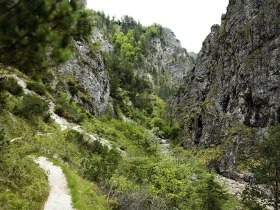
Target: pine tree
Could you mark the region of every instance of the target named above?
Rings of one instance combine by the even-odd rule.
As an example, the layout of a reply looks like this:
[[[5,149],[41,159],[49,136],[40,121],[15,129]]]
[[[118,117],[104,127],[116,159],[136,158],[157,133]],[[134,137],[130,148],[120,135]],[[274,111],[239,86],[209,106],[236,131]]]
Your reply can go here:
[[[71,51],[69,45],[73,33],[73,29],[77,23],[80,14],[84,12],[77,0],[21,0],[0,0],[0,63],[14,66],[25,72],[29,73],[35,70],[44,70],[46,67],[54,65],[67,60],[71,55]],[[82,32],[82,36],[90,33],[90,29],[87,25],[87,30]],[[78,29],[85,30],[79,25]],[[83,14],[83,22],[85,18],[85,14]]]
[[[262,142],[257,146],[259,157],[258,163],[254,166],[252,170],[254,174],[255,180],[246,190],[243,197],[246,203],[254,203],[255,206],[261,205],[266,206],[272,206],[276,210],[280,210],[280,201],[279,203],[280,189],[279,187],[280,183],[280,125],[272,126],[268,131],[268,137]]]
[[[215,177],[212,175],[206,179],[206,186],[199,190],[200,191],[200,195],[202,199],[202,209],[209,210],[222,210],[223,208],[223,206],[228,199],[228,195],[220,184],[215,181]]]

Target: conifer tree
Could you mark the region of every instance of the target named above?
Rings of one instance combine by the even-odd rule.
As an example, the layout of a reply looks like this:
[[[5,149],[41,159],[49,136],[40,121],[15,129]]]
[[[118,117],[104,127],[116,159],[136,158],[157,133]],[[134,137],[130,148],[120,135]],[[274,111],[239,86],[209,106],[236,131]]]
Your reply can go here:
[[[280,125],[272,126],[268,131],[268,137],[256,147],[259,155],[257,164],[253,168],[254,177],[254,181],[246,190],[243,196],[244,200],[248,205],[249,202],[251,206],[261,206],[259,205],[268,206],[272,206],[276,210],[280,210],[280,201],[279,203],[280,189],[279,187],[280,183]]]
[[[73,29],[77,23],[78,19],[81,20],[79,15],[84,12],[80,4],[77,0],[8,0],[0,0],[0,63],[14,66],[27,73],[34,71],[43,70],[49,66],[55,65],[70,58],[71,52],[69,45],[72,36],[74,32]],[[84,35],[91,32],[87,25],[87,31],[81,28],[81,23],[78,28],[83,31],[82,35]],[[83,22],[87,16],[83,13]]]
[[[215,181],[215,177],[212,175],[206,179],[206,187],[200,190],[200,194],[203,201],[202,204],[202,208],[206,210],[222,210],[223,208],[223,206],[228,199],[228,195],[221,185]]]

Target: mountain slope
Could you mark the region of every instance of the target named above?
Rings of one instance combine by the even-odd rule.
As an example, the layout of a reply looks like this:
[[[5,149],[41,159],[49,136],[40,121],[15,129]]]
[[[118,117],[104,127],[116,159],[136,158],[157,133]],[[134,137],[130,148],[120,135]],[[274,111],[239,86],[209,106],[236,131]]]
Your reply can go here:
[[[48,193],[46,176],[33,161],[31,157],[47,157],[60,166],[66,176],[73,199],[73,206],[78,209],[113,209],[134,210],[151,209],[155,210],[182,209],[205,209],[209,204],[218,209],[243,209],[240,201],[229,195],[215,179],[215,174],[207,170],[201,160],[194,156],[192,152],[174,147],[168,143],[177,137],[178,125],[168,119],[166,100],[176,91],[184,75],[191,70],[194,61],[182,47],[171,31],[156,24],[146,28],[129,17],[125,17],[120,21],[108,18],[101,13],[81,9],[78,24],[74,24],[75,29],[80,29],[70,36],[72,49],[74,53],[73,58],[65,64],[40,71],[35,68],[32,73],[23,73],[21,68],[17,69],[1,64],[0,89],[0,169],[0,208],[9,209],[38,209],[44,205]],[[91,28],[93,22],[94,28],[92,36],[77,36]],[[28,11],[30,3],[21,5]],[[66,5],[71,4],[66,0],[61,0]],[[88,27],[79,28],[85,22]],[[35,4],[42,1],[36,0]],[[45,2],[54,3],[50,0]]]
[[[137,94],[146,98],[143,92],[154,93],[160,97],[165,99],[171,96],[176,90],[182,82],[183,78],[186,74],[194,65],[194,60],[181,45],[171,30],[155,24],[151,26],[146,27],[137,22],[130,17],[126,16],[120,21],[111,19],[103,13],[97,12],[93,12],[94,29],[92,36],[88,39],[77,39],[72,42],[72,47],[74,50],[74,55],[71,60],[55,69],[50,82],[58,89],[67,91],[69,96],[87,108],[92,113],[99,116],[111,109],[116,109],[115,104],[119,103],[123,112],[130,108],[126,105],[131,103],[133,107],[141,106],[134,100]]]
[[[217,148],[218,153],[209,165],[225,175],[237,178],[244,178],[242,174],[242,166],[254,155],[254,145],[263,139],[267,127],[272,124],[280,122],[279,91],[280,35],[280,22],[278,18],[280,10],[280,2],[273,0],[266,1],[244,0],[230,0],[226,15],[222,15],[222,24],[212,26],[211,32],[203,43],[203,47],[198,56],[196,66],[187,76],[184,90],[178,93],[174,103],[177,107],[177,117],[182,121],[183,129],[181,130],[184,137],[183,143],[185,147],[193,146],[203,148]]]

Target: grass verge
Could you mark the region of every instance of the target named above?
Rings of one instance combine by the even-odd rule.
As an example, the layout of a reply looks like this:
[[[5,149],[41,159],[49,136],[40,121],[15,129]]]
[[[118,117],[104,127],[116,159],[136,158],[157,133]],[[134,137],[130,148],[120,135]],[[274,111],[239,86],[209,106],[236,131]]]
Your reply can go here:
[[[100,210],[110,210],[109,204],[105,196],[100,193],[98,187],[92,182],[86,180],[79,176],[77,172],[71,169],[65,164],[53,158],[50,159],[57,165],[61,167],[65,175],[71,192],[73,205],[77,210],[93,210],[91,209]]]

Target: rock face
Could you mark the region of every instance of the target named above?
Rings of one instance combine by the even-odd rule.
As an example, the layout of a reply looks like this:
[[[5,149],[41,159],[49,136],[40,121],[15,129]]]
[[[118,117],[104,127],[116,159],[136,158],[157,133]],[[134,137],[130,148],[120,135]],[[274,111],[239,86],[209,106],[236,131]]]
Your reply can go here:
[[[74,55],[70,61],[60,66],[56,69],[58,82],[64,83],[64,89],[69,89],[69,84],[73,86],[73,82],[77,85],[76,89],[83,89],[83,94],[71,94],[70,90],[68,91],[70,96],[85,107],[91,112],[98,116],[105,112],[109,106],[110,92],[109,76],[104,63],[106,53],[113,51],[113,41],[112,37],[114,37],[113,30],[110,31],[108,28],[119,27],[117,23],[97,14],[96,19],[95,26],[92,37],[90,41],[77,40],[73,42]],[[154,92],[165,98],[169,97],[182,82],[185,75],[194,65],[194,60],[181,45],[171,30],[163,27],[161,37],[155,37],[151,39],[147,51],[149,51],[144,57],[140,69],[132,69],[134,74],[137,74],[151,82],[151,86],[154,87]],[[104,26],[106,20],[108,25]]]
[[[222,15],[222,24],[212,26],[211,32],[205,40],[198,56],[195,68],[188,74],[185,85],[174,101],[178,118],[182,120],[184,125],[182,131],[185,147],[194,146],[206,148],[213,147],[220,145],[221,155],[216,161],[210,164],[223,174],[235,178],[243,178],[238,172],[237,168],[253,154],[255,143],[263,139],[267,126],[276,122],[280,122],[280,91],[279,87],[280,75],[280,22],[279,18],[280,12],[280,2],[276,0],[230,0],[226,15]]]
[[[166,99],[173,95],[183,82],[184,78],[190,70],[194,67],[195,59],[189,55],[186,49],[182,47],[180,41],[176,37],[174,33],[168,28],[162,28],[162,32],[161,36],[157,36],[151,39],[150,42],[151,49],[150,53],[146,56],[144,60],[142,69],[134,71],[137,72],[141,72],[146,79],[150,81],[152,86],[154,87],[154,91],[162,98]]]
[[[176,37],[174,33],[168,28],[163,28],[163,40],[157,37],[152,40],[151,43],[155,50],[155,52],[152,56],[152,58],[155,62],[154,63],[155,68],[162,68],[167,70],[170,74],[174,83],[182,83],[184,76],[186,76],[187,72],[191,70],[194,66],[194,60],[188,54],[186,50],[181,45],[180,41]]]
[[[62,75],[75,78],[78,83],[84,90],[89,97],[86,99],[78,94],[73,97],[79,102],[83,104],[86,108],[97,116],[103,113],[106,109],[108,105],[110,90],[109,80],[108,76],[105,71],[105,67],[103,61],[102,50],[110,49],[110,44],[106,40],[102,39],[104,49],[94,50],[97,46],[93,47],[88,42],[81,40],[73,42],[74,51],[74,55],[71,60],[64,64],[58,67],[56,70],[59,73],[57,77],[61,77],[65,82],[65,78],[60,76]],[[103,37],[102,36],[97,29],[96,29],[92,38],[92,45]]]

